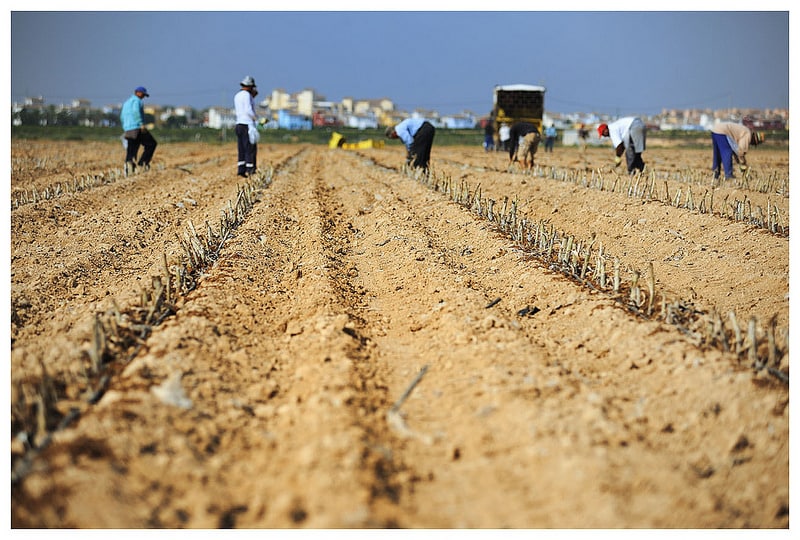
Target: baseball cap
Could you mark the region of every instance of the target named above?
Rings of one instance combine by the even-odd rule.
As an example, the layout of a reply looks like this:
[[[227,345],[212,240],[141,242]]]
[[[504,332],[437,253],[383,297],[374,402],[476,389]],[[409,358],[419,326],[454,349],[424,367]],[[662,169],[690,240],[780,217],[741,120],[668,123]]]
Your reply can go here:
[[[149,97],[149,95],[145,87],[141,86],[139,86],[133,91],[135,92],[139,92],[143,93],[145,97]]]
[[[599,125],[597,129],[599,135],[602,137],[604,136],[604,132],[608,127],[608,125],[604,123],[603,123]]]

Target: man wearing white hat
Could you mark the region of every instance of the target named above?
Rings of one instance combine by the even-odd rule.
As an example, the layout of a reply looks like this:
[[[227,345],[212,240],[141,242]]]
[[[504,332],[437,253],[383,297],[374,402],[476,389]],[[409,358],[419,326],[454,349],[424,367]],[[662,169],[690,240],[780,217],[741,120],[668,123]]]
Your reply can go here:
[[[252,76],[246,76],[240,83],[241,90],[235,94],[234,101],[236,120],[235,132],[237,137],[238,160],[237,165],[237,176],[246,177],[254,173],[256,168],[258,133],[256,125],[257,116],[255,110],[255,103],[254,99],[257,94],[256,84]]]

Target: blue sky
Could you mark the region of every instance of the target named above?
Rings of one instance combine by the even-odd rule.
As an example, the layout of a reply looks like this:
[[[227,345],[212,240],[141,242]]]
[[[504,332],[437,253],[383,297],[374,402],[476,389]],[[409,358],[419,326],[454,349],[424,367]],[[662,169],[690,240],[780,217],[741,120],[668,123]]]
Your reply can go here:
[[[70,12],[42,11],[35,3],[15,6],[11,9],[11,101],[41,95],[51,105],[86,97],[96,106],[121,103],[138,84],[148,87],[151,103],[195,107],[230,106],[239,81],[248,73],[256,79],[262,99],[275,87],[293,93],[309,87],[331,100],[389,97],[402,110],[421,108],[452,114],[466,109],[484,115],[490,110],[494,84],[535,83],[546,87],[545,109],[554,112],[596,112],[612,114],[655,114],[666,108],[789,108],[789,10],[762,3],[765,12],[675,11],[509,11],[495,12],[411,11],[365,11],[327,12],[311,10],[300,1],[299,12],[227,11],[128,11],[98,2],[96,9]],[[167,4],[148,2],[129,5],[136,8],[156,9]]]

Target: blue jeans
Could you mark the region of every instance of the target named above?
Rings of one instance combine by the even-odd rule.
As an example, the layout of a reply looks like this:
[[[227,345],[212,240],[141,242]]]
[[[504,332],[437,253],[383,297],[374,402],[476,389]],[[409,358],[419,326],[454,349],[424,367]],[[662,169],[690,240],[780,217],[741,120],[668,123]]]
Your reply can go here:
[[[713,150],[713,158],[712,169],[714,173],[714,179],[719,178],[720,172],[720,165],[722,165],[726,179],[733,177],[733,150],[729,143],[726,135],[714,133],[711,133]]]

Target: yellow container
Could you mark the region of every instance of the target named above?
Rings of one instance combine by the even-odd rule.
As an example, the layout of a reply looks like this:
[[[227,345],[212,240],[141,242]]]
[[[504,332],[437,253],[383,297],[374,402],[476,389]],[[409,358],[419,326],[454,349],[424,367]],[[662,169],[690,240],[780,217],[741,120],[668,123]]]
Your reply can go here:
[[[333,132],[328,144],[330,148],[358,149],[375,148],[383,148],[385,144],[383,140],[377,140],[369,139],[352,143],[348,143],[343,135],[337,132]]]
[[[345,137],[341,134],[337,132],[333,132],[328,144],[329,144],[329,148],[335,148],[343,146],[345,142]]]
[[[382,148],[384,145],[384,141],[380,140],[376,141],[372,139],[368,139],[354,143],[344,143],[341,147],[348,149],[355,149],[378,148]]]

